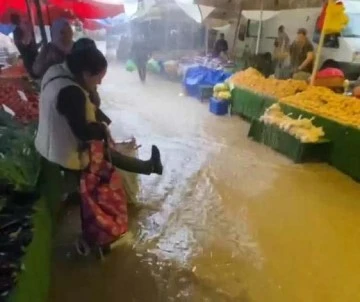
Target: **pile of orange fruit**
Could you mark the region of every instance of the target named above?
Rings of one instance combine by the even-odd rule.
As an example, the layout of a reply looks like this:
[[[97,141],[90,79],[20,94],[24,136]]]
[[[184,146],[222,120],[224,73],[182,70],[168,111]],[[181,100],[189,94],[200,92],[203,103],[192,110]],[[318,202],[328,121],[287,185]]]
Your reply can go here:
[[[354,97],[345,96],[341,94],[337,94],[331,90],[325,87],[314,86],[310,86],[305,91],[291,96],[280,98],[280,102],[285,103],[298,108],[303,109],[314,114],[322,116],[336,121],[342,124],[348,125],[356,127],[360,127],[360,100]]]
[[[308,86],[306,82],[292,79],[286,80],[280,80],[272,78],[266,78],[259,72],[255,69],[249,68],[244,71],[239,72],[234,74],[230,79],[230,81],[235,87],[244,88],[254,91],[261,94],[276,98],[281,98],[289,96],[305,90]]]

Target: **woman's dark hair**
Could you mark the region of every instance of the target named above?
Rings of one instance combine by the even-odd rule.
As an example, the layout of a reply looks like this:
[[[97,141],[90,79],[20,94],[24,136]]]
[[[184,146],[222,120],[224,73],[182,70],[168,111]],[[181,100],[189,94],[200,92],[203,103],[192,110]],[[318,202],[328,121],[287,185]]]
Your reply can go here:
[[[96,45],[95,41],[89,38],[80,38],[80,39],[76,41],[73,45],[72,51],[79,51],[91,48],[97,48]]]
[[[107,61],[104,55],[96,48],[87,48],[89,49],[84,49],[76,51],[73,51],[67,56],[66,61],[69,69],[73,75],[81,77],[84,72],[88,72],[92,75],[98,75],[107,68]]]

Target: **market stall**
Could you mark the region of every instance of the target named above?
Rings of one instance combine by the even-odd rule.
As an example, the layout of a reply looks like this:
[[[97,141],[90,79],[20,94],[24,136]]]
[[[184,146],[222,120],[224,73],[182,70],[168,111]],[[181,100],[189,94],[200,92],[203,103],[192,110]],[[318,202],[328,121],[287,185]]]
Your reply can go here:
[[[309,86],[303,81],[287,80],[265,79],[262,75],[251,69],[235,74],[230,80],[234,86],[232,93],[232,112],[239,114],[251,121],[258,121],[264,114],[267,108],[275,103],[279,103],[283,112],[290,115],[295,118],[301,117],[309,119],[313,119],[312,123],[318,127],[322,127],[325,133],[324,137],[331,142],[331,147],[327,161],[330,164],[358,181],[360,180],[360,160],[358,155],[360,152],[360,101],[355,98],[336,93],[325,87]]]

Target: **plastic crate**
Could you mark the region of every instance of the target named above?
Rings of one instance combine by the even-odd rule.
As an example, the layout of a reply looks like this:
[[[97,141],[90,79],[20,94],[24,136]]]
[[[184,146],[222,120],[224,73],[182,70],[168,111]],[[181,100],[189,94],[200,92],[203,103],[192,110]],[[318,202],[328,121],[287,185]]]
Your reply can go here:
[[[228,114],[229,110],[229,102],[227,101],[223,101],[215,99],[217,98],[211,97],[210,99],[209,108],[210,112],[216,115],[218,115],[220,116]]]
[[[262,122],[258,120],[253,120],[249,132],[248,137],[250,137],[256,141],[266,145],[286,156],[296,163],[313,162],[327,162],[329,159],[329,155],[331,151],[331,140],[323,139],[315,143],[304,143],[293,136],[283,131],[275,125],[266,125]]]

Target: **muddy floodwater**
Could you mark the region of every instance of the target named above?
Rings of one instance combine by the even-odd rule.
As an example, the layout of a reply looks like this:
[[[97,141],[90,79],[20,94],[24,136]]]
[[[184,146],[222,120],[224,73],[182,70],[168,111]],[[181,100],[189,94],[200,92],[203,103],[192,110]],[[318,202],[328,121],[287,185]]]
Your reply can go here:
[[[152,143],[158,145],[161,151],[165,170],[163,176],[143,176],[139,178],[140,188],[136,205],[130,207],[131,232],[103,263],[92,257],[80,258],[74,254],[72,245],[80,230],[77,206],[71,208],[60,224],[54,250],[54,265],[50,302],[164,302],[168,301],[195,302],[351,302],[360,301],[360,185],[326,164],[296,165],[277,153],[247,138],[249,124],[238,117],[215,117],[208,112],[208,105],[181,95],[181,85],[150,76],[147,85],[140,84],[136,74],[127,73],[121,65],[113,65],[110,69],[101,89],[103,108],[113,120],[112,133],[119,140],[135,136],[140,145],[139,156],[148,159]]]

